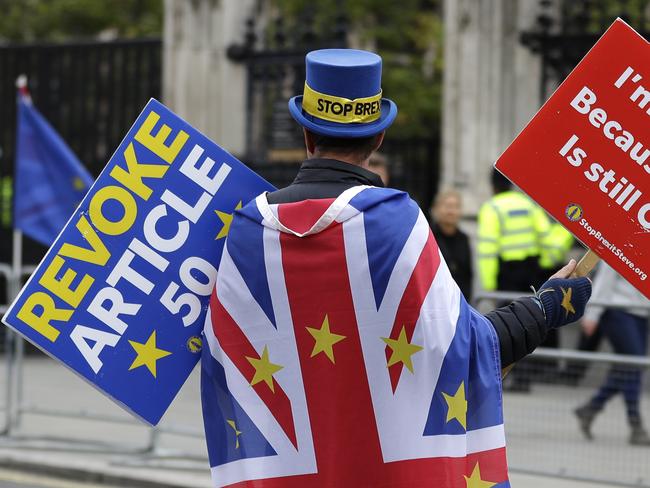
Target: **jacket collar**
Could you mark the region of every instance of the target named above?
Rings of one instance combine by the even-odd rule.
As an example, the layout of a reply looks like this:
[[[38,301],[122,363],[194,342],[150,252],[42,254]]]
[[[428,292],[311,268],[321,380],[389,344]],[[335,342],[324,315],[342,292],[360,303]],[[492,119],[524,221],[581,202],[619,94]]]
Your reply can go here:
[[[324,181],[328,182],[337,181],[353,181],[360,185],[367,185],[379,187],[384,187],[380,177],[375,173],[359,166],[333,159],[319,158],[304,161],[293,183],[295,184],[319,182]]]

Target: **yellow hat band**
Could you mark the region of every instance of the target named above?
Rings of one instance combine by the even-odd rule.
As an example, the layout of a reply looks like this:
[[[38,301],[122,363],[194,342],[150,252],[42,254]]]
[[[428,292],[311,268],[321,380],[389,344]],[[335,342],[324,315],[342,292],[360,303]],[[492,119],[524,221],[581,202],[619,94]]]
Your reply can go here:
[[[376,95],[364,98],[350,99],[324,94],[316,91],[311,88],[305,82],[302,104],[302,109],[309,114],[313,116],[327,121],[341,123],[366,123],[374,121],[380,118],[381,114],[381,91]]]

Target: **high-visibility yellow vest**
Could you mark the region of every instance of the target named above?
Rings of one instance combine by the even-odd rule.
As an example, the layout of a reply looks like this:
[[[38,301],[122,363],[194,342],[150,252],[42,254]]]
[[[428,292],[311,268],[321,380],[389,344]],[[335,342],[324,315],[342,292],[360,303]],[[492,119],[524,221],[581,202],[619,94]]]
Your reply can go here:
[[[6,176],[0,179],[0,226],[7,228],[11,228],[12,224],[12,212],[13,190],[12,177]]]
[[[532,257],[540,257],[545,250],[546,240],[550,230],[550,222],[544,211],[525,195],[516,191],[507,191],[495,195],[481,206],[478,217],[478,246],[477,251],[479,272],[483,288],[487,290],[495,290],[497,286],[497,278],[499,271],[499,259],[506,261],[517,261]]]
[[[551,221],[550,231],[547,237],[544,241],[543,251],[540,260],[541,267],[545,269],[553,269],[563,264],[566,260],[567,254],[573,245],[574,239],[571,233],[565,229],[562,225],[555,221]]]

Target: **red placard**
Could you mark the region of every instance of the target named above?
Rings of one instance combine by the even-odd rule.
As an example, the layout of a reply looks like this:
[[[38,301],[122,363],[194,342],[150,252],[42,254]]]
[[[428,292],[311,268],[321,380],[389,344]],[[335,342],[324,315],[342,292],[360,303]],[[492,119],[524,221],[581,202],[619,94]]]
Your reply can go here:
[[[650,44],[622,20],[617,19],[497,161],[496,167],[551,214],[580,240],[602,258],[645,295],[650,298],[650,160]]]

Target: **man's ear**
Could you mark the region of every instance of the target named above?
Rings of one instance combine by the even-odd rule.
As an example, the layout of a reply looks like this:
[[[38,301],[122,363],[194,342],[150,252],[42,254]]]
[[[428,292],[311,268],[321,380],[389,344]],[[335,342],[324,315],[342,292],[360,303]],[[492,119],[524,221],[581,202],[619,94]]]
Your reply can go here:
[[[308,158],[312,158],[316,150],[314,138],[313,134],[303,127],[303,132],[305,145],[307,153]]]
[[[378,151],[382,144],[384,139],[385,133],[385,131],[382,131],[378,136],[376,142],[375,149],[374,147],[373,152],[376,151]]]

